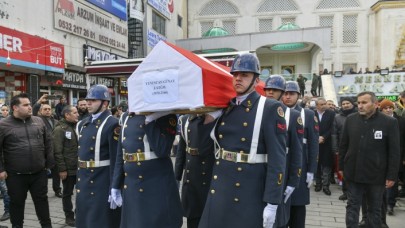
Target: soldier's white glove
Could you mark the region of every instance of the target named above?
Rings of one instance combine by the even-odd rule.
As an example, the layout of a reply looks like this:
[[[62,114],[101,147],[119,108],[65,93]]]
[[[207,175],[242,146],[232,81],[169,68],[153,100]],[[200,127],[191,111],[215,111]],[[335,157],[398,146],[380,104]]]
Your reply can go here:
[[[307,182],[307,187],[310,188],[313,183],[314,174],[312,173],[307,173],[306,184]]]
[[[221,116],[222,112],[222,109],[218,109],[218,110],[207,113],[207,115],[208,115],[212,116],[214,120]]]
[[[111,194],[109,198],[110,206],[111,209],[116,209],[116,207],[121,207],[122,205],[122,199],[121,190],[112,188],[111,190]]]
[[[145,120],[145,124],[147,124],[161,117],[169,114],[173,112],[169,111],[159,111],[161,112],[157,112],[144,116],[146,117]]]
[[[266,207],[264,208],[263,215],[263,227],[266,228],[272,228],[274,224],[276,218],[276,214],[278,205],[273,205],[268,203]]]
[[[284,199],[284,203],[285,203],[287,202],[289,198],[292,194],[295,189],[295,187],[287,186],[287,187],[284,193],[285,197]]]

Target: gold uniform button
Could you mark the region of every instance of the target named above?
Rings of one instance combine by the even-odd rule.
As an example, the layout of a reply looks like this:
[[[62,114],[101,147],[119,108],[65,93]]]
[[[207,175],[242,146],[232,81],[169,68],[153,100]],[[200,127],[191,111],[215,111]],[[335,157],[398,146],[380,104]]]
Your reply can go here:
[[[124,189],[127,189],[127,185],[124,185]]]
[[[80,189],[75,190],[78,192],[76,193],[80,193]]]
[[[243,142],[247,140],[245,138],[241,138],[242,143]]]
[[[140,125],[140,128],[143,128],[143,125]]]
[[[92,193],[91,191],[91,195],[94,195],[93,191]]]
[[[189,132],[192,130],[188,129],[188,133]]]
[[[246,108],[246,112],[249,112],[251,110],[248,108]]]
[[[122,140],[125,140],[126,138],[127,137],[123,137]]]
[[[205,175],[207,173],[203,172],[202,171],[202,175]]]
[[[96,126],[97,129],[99,126]]]
[[[93,150],[93,147],[90,147],[90,150]]]
[[[139,192],[143,192],[144,191],[141,187],[141,189],[139,189]]]
[[[219,165],[221,163],[218,161],[216,161],[216,165]]]
[[[235,183],[236,188],[237,187],[240,187],[240,183]]]
[[[190,171],[191,170],[186,170],[186,173],[189,173]]]
[[[204,185],[206,185],[206,182],[201,183]]]
[[[213,178],[215,180],[217,180],[218,176],[217,178],[217,175],[214,175]]]
[[[128,126],[129,125],[124,125],[124,128],[127,128]]]
[[[245,127],[249,126],[248,125],[247,122],[244,122],[243,125]]]
[[[142,137],[137,138],[140,140],[142,140]]]
[[[203,166],[205,163],[203,160],[202,162]]]
[[[143,179],[143,176],[141,175],[137,176],[140,178],[138,179]]]
[[[215,190],[213,188],[211,191],[211,194],[215,194]]]
[[[94,182],[95,181],[91,181],[89,182],[93,184]]]
[[[235,203],[236,202],[239,202],[239,199],[238,198],[234,198]]]
[[[243,149],[242,151],[241,149],[240,153],[244,153]]]
[[[187,161],[188,162],[190,162],[189,158]]]
[[[223,137],[222,133],[221,135],[220,133],[219,138],[222,139]]]
[[[79,138],[83,136],[81,135],[80,133]]]
[[[242,169],[243,168],[239,167],[238,166],[237,171],[242,171]]]
[[[80,149],[80,146],[78,146],[78,149]]]
[[[125,172],[124,175],[127,176],[128,176],[128,173]]]
[[[187,183],[191,182],[189,181],[191,180],[186,180]]]
[[[92,136],[92,139],[95,140],[97,138],[94,136]]]
[[[93,169],[89,171],[91,171],[93,174],[94,170]]]
[[[137,162],[137,165],[140,166],[141,166],[141,162]]]
[[[80,178],[78,178],[78,181],[80,181]]]
[[[142,150],[141,149],[137,149],[137,152],[141,152]]]
[[[221,122],[222,127],[224,124],[225,126],[225,122]]]

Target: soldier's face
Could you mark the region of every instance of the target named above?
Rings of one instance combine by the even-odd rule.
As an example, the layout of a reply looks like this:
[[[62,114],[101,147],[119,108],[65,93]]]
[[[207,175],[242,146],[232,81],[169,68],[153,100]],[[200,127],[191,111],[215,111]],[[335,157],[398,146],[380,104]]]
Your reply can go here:
[[[281,90],[273,89],[264,89],[266,97],[272,99],[279,100],[281,96],[282,92]]]
[[[85,100],[87,101],[87,105],[88,111],[91,115],[92,114],[96,112],[100,106],[102,102],[101,100],[96,100],[88,99],[90,100]]]
[[[258,78],[254,79],[254,74],[250,72],[236,72],[234,73],[233,74],[233,86],[237,95],[241,95],[246,94],[252,92],[255,88],[256,84],[257,84],[259,79]],[[252,87],[247,91],[246,91],[249,87],[250,83],[251,85],[252,80],[254,80],[254,83]]]
[[[291,107],[295,106],[298,100],[299,96],[300,95],[296,92],[285,92],[282,97],[282,101],[286,106]]]

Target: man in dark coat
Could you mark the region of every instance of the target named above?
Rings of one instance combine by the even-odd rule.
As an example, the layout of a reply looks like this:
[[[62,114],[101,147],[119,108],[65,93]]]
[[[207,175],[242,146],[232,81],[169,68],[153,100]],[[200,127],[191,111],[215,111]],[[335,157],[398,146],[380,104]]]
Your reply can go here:
[[[78,155],[78,139],[75,130],[75,126],[78,121],[78,113],[77,108],[67,104],[62,111],[63,118],[57,123],[53,131],[53,140],[55,160],[59,176],[62,181],[63,187],[62,203],[65,216],[65,223],[69,226],[75,227],[75,223],[72,199],[73,192],[76,182],[77,165]]]
[[[259,81],[260,65],[256,55],[248,53],[240,55],[234,60],[231,70],[233,77],[233,84],[237,97],[231,100],[229,106],[219,120],[214,130],[215,140],[217,147],[217,159],[214,166],[212,179],[209,193],[199,225],[200,228],[225,227],[241,228],[252,227],[260,227],[271,228],[275,221],[277,208],[283,199],[285,165],[286,161],[286,123],[284,117],[284,112],[279,102],[262,97],[255,91],[255,87]]]
[[[346,97],[341,99],[341,109],[339,113],[335,117],[333,125],[332,136],[332,151],[336,154],[338,154],[338,149],[343,130],[343,126],[347,116],[357,111],[357,110],[352,99],[348,97]],[[346,184],[344,180],[342,180],[342,189],[343,193],[340,197],[339,195],[339,200],[347,200],[347,196],[346,191],[347,191]]]
[[[311,85],[311,92],[312,96],[316,97],[317,95],[318,97],[317,92],[319,81],[319,77],[321,76],[319,76],[314,73],[313,74]]]
[[[316,170],[317,164],[318,148],[319,150],[318,141],[319,137],[318,132],[319,131],[318,122],[312,110],[303,108],[299,105],[297,105],[300,91],[297,82],[287,81],[286,84],[286,88],[282,98],[283,103],[290,108],[293,108],[300,112],[304,131],[302,161],[302,168],[300,182],[298,188],[295,189],[291,197],[291,206],[289,223],[289,227],[300,228],[305,228],[306,212],[306,205],[310,204],[310,188],[313,182],[314,174]]]
[[[117,156],[117,146],[120,129],[117,119],[111,116],[111,112],[107,108],[111,98],[107,87],[103,85],[94,85],[88,91],[86,99],[90,116],[81,121],[76,128],[79,137],[78,158],[79,168],[77,174],[76,193],[76,228],[100,227],[113,228],[119,227],[120,221],[120,209],[112,210],[107,202],[110,192],[115,161]]]
[[[330,183],[330,179],[333,163],[332,142],[331,137],[331,133],[333,128],[333,124],[335,116],[335,112],[331,111],[326,104],[327,103],[325,99],[321,97],[316,100],[316,106],[315,115],[319,121],[319,154],[318,165],[316,175],[316,184],[315,191],[319,191],[323,188],[323,192],[327,195],[331,195],[329,187]]]
[[[301,75],[300,73],[297,79],[298,84],[300,88],[300,93],[302,97],[305,95],[306,84],[307,78],[303,77],[302,73]]]
[[[396,119],[383,114],[377,111],[378,102],[374,92],[362,92],[357,95],[358,113],[348,116],[344,124],[341,142],[339,148],[339,167],[340,171],[347,183],[347,188],[348,200],[346,210],[346,227],[357,227],[359,219],[359,212],[362,201],[362,197],[365,192],[368,208],[367,227],[378,228],[382,226],[381,217],[381,207],[385,188],[389,188],[393,186],[397,177],[398,171],[398,163],[400,151],[399,134],[398,124]]]
[[[184,211],[184,216],[187,217],[187,228],[197,228],[202,214],[210,186],[212,175],[212,171],[215,159],[214,154],[214,142],[210,137],[210,133],[215,123],[213,120],[221,115],[221,111],[217,111],[209,114],[199,115],[185,115],[179,118],[181,136],[179,141],[177,155],[176,153],[175,174],[176,180],[181,181],[183,178],[183,183],[181,193],[181,198]]]

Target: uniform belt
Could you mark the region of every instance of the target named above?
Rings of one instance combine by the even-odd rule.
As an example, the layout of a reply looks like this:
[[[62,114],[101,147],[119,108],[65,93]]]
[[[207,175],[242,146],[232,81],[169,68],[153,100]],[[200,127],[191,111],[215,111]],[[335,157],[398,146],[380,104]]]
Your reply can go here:
[[[195,156],[195,155],[199,155],[198,150],[198,148],[193,148],[187,147],[186,150],[188,154]]]
[[[135,153],[123,153],[123,159],[124,161],[133,162],[143,161],[150,160],[158,158],[154,152],[137,152]]]
[[[248,163],[250,154],[241,153],[229,151],[222,149],[220,151],[220,158],[224,160],[239,163]],[[255,161],[253,162],[258,163],[267,163],[267,154],[256,154]]]
[[[79,160],[78,162],[78,166],[81,168],[94,168],[108,166],[110,165],[110,160],[96,161],[81,161]]]
[[[307,144],[307,139],[305,138],[303,138],[303,143],[306,144]]]

